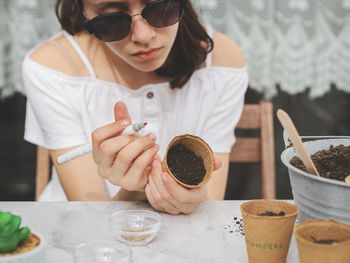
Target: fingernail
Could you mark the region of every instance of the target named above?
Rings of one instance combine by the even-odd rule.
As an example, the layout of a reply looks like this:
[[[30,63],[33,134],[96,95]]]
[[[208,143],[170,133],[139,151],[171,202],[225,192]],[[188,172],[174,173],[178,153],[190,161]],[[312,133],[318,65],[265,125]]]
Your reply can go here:
[[[153,133],[148,134],[147,136],[151,141],[155,141],[156,137]]]
[[[157,151],[159,148],[158,144],[156,144],[152,147]]]
[[[126,127],[126,126],[130,125],[130,120],[126,119],[122,119],[120,122],[122,126]]]
[[[167,183],[168,181],[168,175],[165,173],[163,173],[162,172],[161,177],[164,183]]]
[[[152,162],[152,167],[155,167],[157,164],[157,160],[155,158]]]

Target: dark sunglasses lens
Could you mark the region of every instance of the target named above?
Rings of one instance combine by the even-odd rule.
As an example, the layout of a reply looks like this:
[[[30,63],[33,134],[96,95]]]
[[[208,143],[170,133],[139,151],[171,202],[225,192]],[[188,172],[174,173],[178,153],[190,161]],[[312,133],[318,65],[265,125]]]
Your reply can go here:
[[[182,8],[179,0],[166,0],[164,1],[160,1],[155,3],[148,6],[144,9],[143,14],[144,17],[150,25],[157,28],[166,27],[175,24],[180,18],[182,14]]]
[[[93,21],[91,28],[92,33],[94,33],[96,37],[105,42],[111,42],[120,40],[124,38],[129,34],[131,27],[131,19],[127,15],[119,14],[114,14],[112,15],[103,17],[98,20]]]

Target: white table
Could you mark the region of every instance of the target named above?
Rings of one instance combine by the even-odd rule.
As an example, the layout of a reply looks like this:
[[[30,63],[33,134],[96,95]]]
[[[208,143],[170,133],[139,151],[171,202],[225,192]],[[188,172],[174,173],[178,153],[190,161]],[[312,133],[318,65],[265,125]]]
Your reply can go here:
[[[200,205],[189,215],[182,215],[174,216],[161,213],[162,221],[161,229],[156,238],[146,246],[132,247],[134,263],[144,262],[161,263],[202,262],[221,262],[248,263],[244,237],[236,221],[241,218],[240,207],[241,201],[209,201]],[[108,223],[108,218],[113,212],[128,209],[153,209],[145,202],[0,202],[0,210],[9,211],[22,217],[22,226],[28,226],[33,230],[40,232],[45,238],[47,243],[46,263],[73,263],[73,249],[79,244],[87,241],[98,240],[115,240]],[[295,240],[292,236],[287,263],[299,263]]]

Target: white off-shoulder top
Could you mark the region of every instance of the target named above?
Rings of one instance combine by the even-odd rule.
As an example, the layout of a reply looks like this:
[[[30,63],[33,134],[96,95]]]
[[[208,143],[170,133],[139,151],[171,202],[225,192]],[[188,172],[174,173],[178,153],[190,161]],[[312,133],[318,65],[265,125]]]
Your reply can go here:
[[[235,141],[234,130],[243,109],[244,97],[248,84],[248,77],[247,68],[228,68],[211,66],[211,53],[207,57],[205,67],[195,71],[189,81],[180,89],[171,89],[168,82],[144,85],[135,91],[117,83],[104,81],[97,78],[91,65],[85,54],[71,35],[64,33],[81,58],[90,73],[89,77],[80,77],[70,76],[42,65],[34,61],[29,57],[30,53],[25,57],[22,68],[27,100],[27,106],[24,139],[32,143],[51,149],[61,149],[91,142],[91,133],[97,128],[110,123],[114,121],[113,107],[116,102],[123,101],[127,106],[132,118],[133,122],[149,122],[140,134],[154,133],[157,137],[157,142],[160,146],[159,155],[163,157],[167,146],[173,137],[183,134],[190,134],[199,136],[207,142],[215,153],[228,153]],[[53,166],[51,180],[38,199],[42,201],[63,201],[67,199],[59,180],[56,171]],[[115,195],[121,187],[110,184],[106,179],[106,187],[110,196]]]

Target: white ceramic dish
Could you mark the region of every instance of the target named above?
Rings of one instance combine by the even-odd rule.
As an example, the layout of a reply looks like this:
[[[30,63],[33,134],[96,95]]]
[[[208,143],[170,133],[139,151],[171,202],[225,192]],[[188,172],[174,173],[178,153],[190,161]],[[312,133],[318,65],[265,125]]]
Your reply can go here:
[[[45,261],[45,249],[46,245],[43,236],[39,233],[35,231],[31,231],[31,233],[37,236],[40,240],[40,241],[39,245],[35,248],[29,251],[22,253],[13,255],[5,256],[1,256],[1,253],[0,256],[0,263],[44,263]]]

